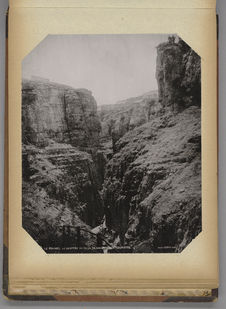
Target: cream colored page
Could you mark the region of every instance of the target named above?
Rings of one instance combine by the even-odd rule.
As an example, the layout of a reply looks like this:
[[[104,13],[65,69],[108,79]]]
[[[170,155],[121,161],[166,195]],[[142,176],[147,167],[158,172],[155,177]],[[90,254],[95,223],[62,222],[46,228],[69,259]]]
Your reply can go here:
[[[108,0],[95,0],[95,4],[93,0],[64,0],[66,1],[58,0],[47,0],[49,1],[43,0],[36,1],[26,0],[10,0],[10,7],[81,7],[85,7],[90,8],[94,7],[123,8],[166,8],[170,9],[175,8],[214,8],[216,5],[216,0],[156,0],[142,0],[138,1],[134,0],[114,0],[116,1]]]
[[[153,280],[178,280],[196,282],[208,282],[213,286],[217,285],[218,272],[217,213],[217,109],[216,94],[217,90],[216,43],[216,18],[214,9],[160,9],[110,9],[48,8],[11,8],[9,16],[9,273],[10,279],[37,278],[66,278],[132,280],[138,279]],[[24,57],[40,42],[49,34],[105,34],[108,33],[176,33],[186,41],[202,58],[202,209],[203,231],[181,254],[119,254],[115,255],[69,254],[47,255],[22,228],[21,193],[21,64]],[[214,1],[195,1],[200,4],[204,3],[212,7]],[[12,1],[13,6],[18,1]]]

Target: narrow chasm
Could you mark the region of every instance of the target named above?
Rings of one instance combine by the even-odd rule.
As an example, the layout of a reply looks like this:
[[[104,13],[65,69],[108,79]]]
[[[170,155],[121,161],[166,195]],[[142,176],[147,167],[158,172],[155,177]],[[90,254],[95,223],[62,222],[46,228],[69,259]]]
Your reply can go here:
[[[181,38],[177,42],[171,37],[168,42],[162,43],[157,47],[156,77],[159,91],[151,91],[137,97],[133,97],[115,104],[98,106],[91,92],[86,89],[78,89],[44,80],[23,79],[22,92],[22,165],[23,169],[22,196],[23,227],[38,244],[48,253],[179,253],[202,231],[201,220],[201,59]]]

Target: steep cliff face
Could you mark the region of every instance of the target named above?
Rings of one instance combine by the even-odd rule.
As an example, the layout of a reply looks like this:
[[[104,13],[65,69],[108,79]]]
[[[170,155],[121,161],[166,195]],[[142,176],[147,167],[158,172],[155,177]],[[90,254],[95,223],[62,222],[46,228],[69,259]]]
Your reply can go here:
[[[23,117],[23,227],[41,244],[49,243],[60,246],[62,241],[62,225],[82,226],[89,230],[100,223],[103,216],[103,206],[99,191],[103,177],[99,171],[103,166],[104,162],[103,154],[99,149],[99,135],[101,126],[97,116],[96,103],[90,92],[86,90],[76,90],[65,86],[43,81],[23,81],[23,105],[22,109]]]
[[[23,80],[22,113],[23,131],[23,226],[36,241],[43,247],[77,246],[78,233],[77,228],[84,231],[79,236],[79,245],[88,248],[103,246],[99,238],[94,239],[92,233],[100,235],[105,238],[108,247],[130,247],[128,252],[181,252],[201,231],[201,83],[201,58],[182,40],[170,37],[168,42],[158,45],[157,52],[156,76],[158,84],[158,93],[150,92],[135,98],[131,98],[110,106],[103,106],[97,111],[96,103],[90,91],[83,89],[76,89],[44,80]]]
[[[200,110],[196,107],[189,107],[181,113],[175,116],[171,114],[156,117],[153,121],[143,125],[129,132],[120,139],[117,144],[118,151],[108,163],[103,193],[107,217],[106,220],[108,227],[119,235],[121,244],[131,244],[136,252],[157,252],[162,247],[172,247],[180,252],[201,230],[201,172],[200,157],[201,147],[200,124]]]
[[[194,105],[200,106],[201,102],[201,63],[200,58],[183,40],[179,39],[178,43],[171,39],[168,42],[160,44],[157,48],[157,66],[156,75],[159,91],[159,100],[164,108],[176,111],[180,111],[189,106]]]
[[[94,148],[99,147],[99,136],[101,129],[100,123],[97,114],[97,107],[96,102],[90,91],[83,89],[74,89],[70,87],[45,81],[44,82],[36,80],[24,80],[22,87],[23,94],[22,103],[23,143],[27,144],[31,143],[40,147],[48,145],[49,138],[60,143],[67,143],[73,146],[83,148]]]
[[[167,43],[161,44],[158,48],[157,69],[156,74],[159,87],[159,98],[162,109],[150,117],[148,122],[133,129],[125,134],[117,141],[115,146],[116,152],[107,164],[103,194],[107,226],[113,233],[116,244],[122,245],[126,244],[131,246],[135,252],[180,252],[201,232],[201,112],[200,57],[183,42],[179,40],[178,44],[172,39]]]
[[[151,91],[141,96],[127,99],[119,102],[113,105],[104,105],[99,108],[99,114],[101,122],[102,128],[101,136],[103,143],[110,140],[114,151],[116,150],[116,143],[124,134],[138,126],[149,121],[152,115],[156,114],[161,108],[161,106],[158,101],[158,96],[157,91]]]

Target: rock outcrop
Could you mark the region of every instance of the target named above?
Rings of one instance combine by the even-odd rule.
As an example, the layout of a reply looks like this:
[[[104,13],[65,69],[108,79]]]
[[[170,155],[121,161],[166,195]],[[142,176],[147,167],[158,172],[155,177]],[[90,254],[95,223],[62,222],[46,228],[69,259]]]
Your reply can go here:
[[[39,244],[51,243],[59,246],[62,241],[62,225],[71,226],[82,226],[89,230],[101,222],[103,215],[103,205],[99,192],[103,178],[99,171],[103,169],[104,161],[103,155],[99,148],[100,143],[99,136],[101,127],[97,113],[96,103],[90,92],[84,89],[77,90],[66,86],[48,82],[49,81],[25,80],[23,84],[22,112],[23,116],[23,215],[23,226],[34,238]]]
[[[101,136],[102,142],[106,142],[110,140],[114,152],[116,149],[116,143],[124,134],[138,126],[145,123],[149,121],[151,116],[157,113],[161,108],[161,106],[158,101],[158,96],[157,91],[151,91],[140,96],[124,100],[112,105],[106,105],[100,106],[99,110],[99,114],[101,122],[102,128]]]
[[[201,102],[201,87],[200,83],[201,67],[200,58],[187,44],[180,40],[176,44],[174,38],[170,38],[168,42],[158,46],[157,69],[156,74],[159,87],[159,100],[162,108],[148,119],[147,123],[137,127],[123,135],[116,143],[115,148],[116,152],[107,164],[103,192],[107,228],[114,234],[115,243],[121,245],[129,245],[133,247],[134,252],[181,252],[201,231],[201,112],[200,108]]]
[[[164,108],[176,111],[180,111],[187,107],[194,105],[200,106],[201,102],[201,59],[184,41],[179,38],[177,44],[173,36],[168,42],[160,44],[157,48],[157,65],[156,76],[158,84],[159,94],[159,100]]]
[[[169,37],[169,41],[158,46],[157,53],[156,77],[158,84],[158,92],[150,92],[138,97],[125,100],[110,106],[103,106],[97,111],[96,103],[90,91],[52,83],[47,80],[24,80],[22,104],[23,142],[23,226],[34,239],[43,247],[76,246],[76,227],[87,232],[79,235],[80,246],[90,248],[103,245],[103,241],[98,236],[96,240],[91,235],[97,233],[104,238],[108,247],[112,247],[113,252],[120,246],[136,253],[153,252],[181,252],[202,230],[201,217],[201,59],[187,44],[180,39]]]
[[[157,252],[162,247],[172,247],[180,252],[201,230],[201,147],[200,124],[200,111],[198,107],[193,106],[176,115],[169,114],[157,117],[153,121],[143,125],[129,132],[120,139],[117,144],[118,151],[109,162],[106,169],[106,178],[103,191],[107,226],[119,236],[121,244],[128,244],[134,247],[135,252]]]
[[[91,149],[99,147],[99,135],[101,131],[101,128],[97,113],[97,105],[95,100],[90,91],[83,89],[74,89],[70,87],[59,84],[38,80],[23,80],[22,90],[23,94],[22,101],[23,143],[27,144],[30,143],[42,147],[48,145],[49,138],[60,143],[67,143],[85,150],[89,148]]]

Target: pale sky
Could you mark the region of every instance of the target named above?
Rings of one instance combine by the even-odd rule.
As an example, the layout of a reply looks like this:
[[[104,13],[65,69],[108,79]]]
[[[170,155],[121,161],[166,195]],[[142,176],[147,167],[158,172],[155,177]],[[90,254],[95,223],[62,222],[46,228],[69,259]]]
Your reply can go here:
[[[116,103],[117,101],[140,95],[151,90],[157,90],[157,83],[155,78],[156,64],[156,46],[162,42],[167,41],[168,35],[161,34],[159,35],[148,34],[130,35],[111,35],[50,35],[43,40],[23,61],[22,66],[22,74],[24,78],[30,78],[32,75],[50,79],[50,81],[61,83],[77,88],[85,88],[90,90],[95,98],[98,105]]]

